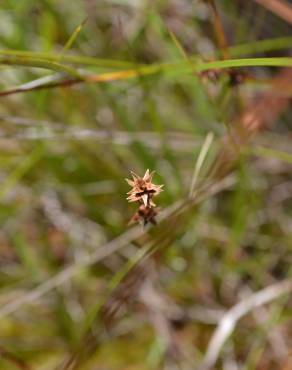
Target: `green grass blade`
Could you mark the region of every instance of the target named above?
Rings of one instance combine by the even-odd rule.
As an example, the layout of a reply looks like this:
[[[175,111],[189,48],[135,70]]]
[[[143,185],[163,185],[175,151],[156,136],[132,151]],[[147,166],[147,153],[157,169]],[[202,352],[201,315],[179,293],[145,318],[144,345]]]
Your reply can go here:
[[[38,68],[45,69],[56,72],[60,72],[65,73],[76,78],[82,78],[82,77],[77,70],[71,67],[65,66],[57,62],[44,59],[39,59],[22,56],[22,57],[10,55],[11,56],[1,56],[0,59],[0,64],[16,66],[21,66]]]
[[[10,175],[3,181],[1,186],[0,189],[0,200],[2,200],[5,196],[21,179],[41,158],[43,154],[43,148],[38,146],[35,150],[22,161],[21,162],[17,168],[12,171]]]
[[[285,152],[272,149],[263,147],[261,146],[257,146],[253,148],[251,148],[251,153],[257,156],[269,159],[274,159],[291,164],[292,164],[292,153]]]

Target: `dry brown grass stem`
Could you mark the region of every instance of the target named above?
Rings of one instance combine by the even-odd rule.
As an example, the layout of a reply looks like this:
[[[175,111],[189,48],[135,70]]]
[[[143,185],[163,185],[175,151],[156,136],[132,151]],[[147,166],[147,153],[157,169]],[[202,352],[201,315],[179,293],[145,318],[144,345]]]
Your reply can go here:
[[[284,0],[255,0],[256,2],[275,14],[290,24],[292,24],[292,6],[288,1]]]
[[[274,284],[255,293],[239,302],[229,310],[227,312],[220,321],[209,343],[205,358],[202,364],[199,368],[201,370],[213,369],[219,356],[221,350],[224,344],[232,333],[239,320],[253,310],[287,294],[291,293],[292,289],[292,278],[278,283]]]

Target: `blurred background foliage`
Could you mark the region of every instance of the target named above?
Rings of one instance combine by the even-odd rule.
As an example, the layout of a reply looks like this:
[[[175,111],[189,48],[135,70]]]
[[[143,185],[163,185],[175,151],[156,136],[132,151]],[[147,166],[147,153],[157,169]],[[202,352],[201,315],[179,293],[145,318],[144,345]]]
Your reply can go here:
[[[126,201],[127,184],[124,179],[131,169],[141,175],[149,168],[156,171],[154,183],[164,184],[164,191],[157,199],[158,207],[166,209],[187,196],[196,162],[207,134],[213,132],[214,138],[200,173],[201,181],[224,138],[242,114],[270,88],[272,79],[282,72],[280,67],[256,66],[247,69],[242,61],[243,83],[233,83],[227,72],[220,74],[213,80],[194,72],[196,62],[184,59],[195,55],[195,60],[210,61],[223,57],[211,2],[180,0],[157,1],[143,0],[92,0],[58,1],[6,0],[1,2],[0,16],[0,121],[0,223],[0,369],[56,369],[67,355],[78,352],[88,345],[82,330],[94,315],[96,329],[92,334],[98,342],[79,369],[196,369],[203,358],[212,334],[225,311],[250,294],[291,276],[292,248],[291,199],[292,189],[291,110],[289,106],[247,146],[232,172],[232,185],[217,194],[207,193],[203,201],[182,216],[179,223],[166,223],[141,238],[131,240],[120,250],[70,276],[38,299],[18,305],[17,301],[69,266],[79,266],[104,244],[124,233],[136,208]],[[284,296],[248,314],[240,323],[224,346],[215,369],[284,369],[292,346],[291,300]],[[291,25],[254,1],[217,1],[218,20],[222,22],[230,55],[236,58],[281,58],[291,56]],[[100,335],[103,319],[96,308],[109,299],[112,290],[120,285],[119,276],[129,262],[136,266],[135,255],[145,242],[165,246],[150,269],[151,282],[132,294],[135,302],[116,320],[112,319],[110,332]],[[38,84],[71,78],[63,72],[56,72],[54,63],[69,67],[74,77],[126,71],[124,79],[99,83],[82,81],[71,86],[46,88],[7,95],[1,93],[16,88],[29,88]],[[168,73],[143,74],[143,65],[169,63]],[[154,309],[156,300],[176,309],[174,314]],[[176,62],[193,63],[188,73],[182,72]],[[127,70],[139,70],[136,78],[127,78]],[[46,68],[37,68],[40,59],[48,64]],[[291,90],[275,93],[291,96]]]

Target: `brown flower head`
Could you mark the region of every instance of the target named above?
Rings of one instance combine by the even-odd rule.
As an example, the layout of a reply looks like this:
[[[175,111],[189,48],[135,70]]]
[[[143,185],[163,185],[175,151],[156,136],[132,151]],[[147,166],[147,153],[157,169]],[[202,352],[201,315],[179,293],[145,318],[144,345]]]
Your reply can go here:
[[[150,223],[156,226],[156,221],[155,217],[156,217],[160,209],[156,207],[155,208],[151,207],[148,207],[143,204],[142,203],[139,207],[138,211],[136,212],[129,222],[129,226],[130,225],[137,222],[144,224],[145,227],[148,223]]]
[[[132,176],[133,180],[126,179],[127,183],[133,188],[126,194],[129,194],[128,198],[127,198],[129,202],[133,202],[137,201],[145,205],[145,207],[155,207],[155,205],[152,201],[152,198],[160,193],[162,190],[163,185],[156,185],[152,183],[152,179],[155,171],[150,172],[148,168],[143,177],[138,176],[138,175],[131,171]]]

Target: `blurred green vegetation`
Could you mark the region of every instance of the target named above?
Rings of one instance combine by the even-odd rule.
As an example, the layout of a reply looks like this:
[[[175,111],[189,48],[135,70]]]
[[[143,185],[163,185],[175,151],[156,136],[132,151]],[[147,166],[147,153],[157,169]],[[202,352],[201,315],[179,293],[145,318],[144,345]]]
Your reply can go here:
[[[156,171],[154,183],[164,184],[164,192],[155,200],[158,206],[165,210],[188,195],[196,162],[207,134],[212,131],[214,138],[198,177],[201,184],[226,135],[252,102],[271,88],[271,81],[285,67],[291,67],[291,26],[253,1],[216,1],[229,46],[229,60],[222,60],[214,26],[212,10],[205,1],[88,0],[62,1],[4,0],[0,10],[0,121],[0,223],[0,370],[24,369],[47,370],[56,369],[69,354],[79,353],[87,344],[84,333],[89,325],[98,343],[79,369],[196,369],[205,354],[212,334],[223,312],[251,293],[291,276],[292,227],[291,222],[291,161],[291,106],[274,119],[271,125],[254,139],[234,167],[231,186],[215,194],[206,192],[203,200],[180,218],[180,222],[166,221],[100,261],[87,266],[82,264],[107,242],[125,233],[137,207],[126,201],[127,184],[124,180],[132,170],[141,175],[149,168]],[[281,369],[291,349],[291,300],[284,296],[246,316],[239,324],[223,349],[215,369]],[[120,318],[111,324],[111,332],[99,334],[103,323],[101,307],[134,267],[147,263],[148,246],[161,250],[150,271],[151,293],[141,298],[142,287],[134,295],[134,301]],[[156,294],[185,317],[167,318],[171,333],[171,340],[181,351],[170,350],[163,329],[164,316],[149,304]],[[68,267],[77,265],[76,272],[40,297],[18,305],[17,301]],[[241,84],[231,84],[230,65],[248,76]],[[213,68],[223,71],[214,82],[198,72]],[[106,76],[107,82],[97,82],[99,75]],[[291,90],[278,93],[291,97]]]

